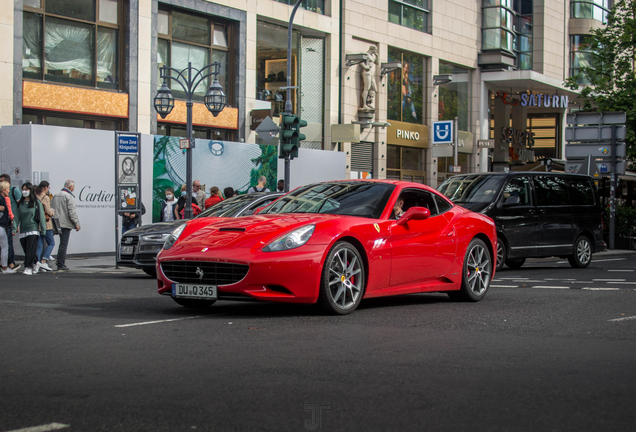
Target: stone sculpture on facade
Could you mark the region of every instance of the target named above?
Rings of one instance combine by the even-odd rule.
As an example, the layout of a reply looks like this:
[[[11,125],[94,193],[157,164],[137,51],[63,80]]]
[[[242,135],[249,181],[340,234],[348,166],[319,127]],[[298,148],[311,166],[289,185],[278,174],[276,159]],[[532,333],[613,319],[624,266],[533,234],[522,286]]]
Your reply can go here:
[[[375,66],[380,64],[377,47],[375,45],[371,45],[366,54],[366,60],[360,64],[362,68],[361,71],[362,84],[361,101],[361,105],[358,111],[375,111],[374,102],[375,93],[377,92],[377,88],[375,75]]]

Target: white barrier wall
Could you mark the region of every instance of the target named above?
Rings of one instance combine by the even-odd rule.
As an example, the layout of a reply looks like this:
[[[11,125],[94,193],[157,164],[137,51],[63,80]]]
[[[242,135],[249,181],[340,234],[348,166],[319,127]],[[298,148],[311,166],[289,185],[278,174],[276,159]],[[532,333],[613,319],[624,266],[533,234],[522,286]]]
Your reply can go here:
[[[75,202],[82,229],[71,234],[68,253],[73,254],[114,252],[116,243],[115,236],[115,141],[115,132],[97,130],[38,125],[18,125],[14,126],[3,126],[0,130],[0,171],[11,176],[13,185],[19,186],[26,181],[37,183],[46,179],[51,185],[51,194],[59,192],[68,178],[75,181]],[[290,189],[313,182],[345,178],[345,154],[341,152],[322,151],[301,148],[297,159],[291,160],[291,180]],[[147,209],[147,214],[141,219],[145,225],[152,222],[153,135],[141,135],[141,179],[142,185],[141,198]],[[284,160],[278,160],[278,179],[284,178]],[[16,254],[23,255],[22,249],[15,237]],[[57,245],[53,253],[57,254]]]

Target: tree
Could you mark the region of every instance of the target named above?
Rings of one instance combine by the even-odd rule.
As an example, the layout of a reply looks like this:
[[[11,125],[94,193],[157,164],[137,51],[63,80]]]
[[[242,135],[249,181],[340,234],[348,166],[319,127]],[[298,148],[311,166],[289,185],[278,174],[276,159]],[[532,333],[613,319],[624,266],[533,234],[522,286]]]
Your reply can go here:
[[[630,162],[630,170],[635,169],[636,162],[636,118],[636,0],[617,0],[609,15],[607,25],[600,28],[591,30],[590,62],[588,66],[581,68],[580,73],[566,80],[566,85],[573,90],[579,90],[584,101],[583,111],[626,111],[626,134],[627,155]]]

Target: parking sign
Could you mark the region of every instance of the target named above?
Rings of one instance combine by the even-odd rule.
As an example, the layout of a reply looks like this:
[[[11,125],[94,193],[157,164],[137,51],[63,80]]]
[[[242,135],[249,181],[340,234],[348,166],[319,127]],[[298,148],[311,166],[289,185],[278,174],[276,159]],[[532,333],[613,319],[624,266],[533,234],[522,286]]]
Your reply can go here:
[[[448,120],[446,121],[439,121],[433,122],[433,139],[432,141],[433,145],[442,144],[453,144],[453,120]]]

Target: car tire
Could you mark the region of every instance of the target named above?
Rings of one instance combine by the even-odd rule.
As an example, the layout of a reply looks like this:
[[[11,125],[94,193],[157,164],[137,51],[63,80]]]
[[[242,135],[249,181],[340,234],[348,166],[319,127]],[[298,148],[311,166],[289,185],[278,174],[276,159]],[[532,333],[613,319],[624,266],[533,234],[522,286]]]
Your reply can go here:
[[[156,279],[157,275],[156,270],[155,268],[146,268],[142,270],[149,276]]]
[[[526,258],[521,258],[519,259],[510,259],[505,261],[505,265],[512,269],[517,269],[522,267],[526,260]]]
[[[592,247],[589,239],[587,236],[581,235],[577,239],[574,245],[573,250],[573,254],[567,258],[572,268],[586,268],[590,264],[592,257]]]
[[[465,256],[462,274],[461,289],[458,291],[447,292],[447,295],[453,300],[476,302],[484,298],[488,290],[492,275],[492,258],[486,245],[482,240],[475,238],[470,243],[467,249]]]
[[[498,237],[497,242],[497,261],[496,270],[500,270],[504,268],[503,267],[505,263],[507,255],[507,250],[505,245],[501,237]]]
[[[208,308],[214,304],[217,300],[204,300],[194,299],[172,298],[176,303],[182,306],[192,309],[204,309]]]
[[[364,263],[358,250],[350,243],[343,241],[335,244],[328,254],[323,267],[318,302],[326,313],[337,315],[345,315],[354,311],[359,305],[364,294],[366,280]]]

